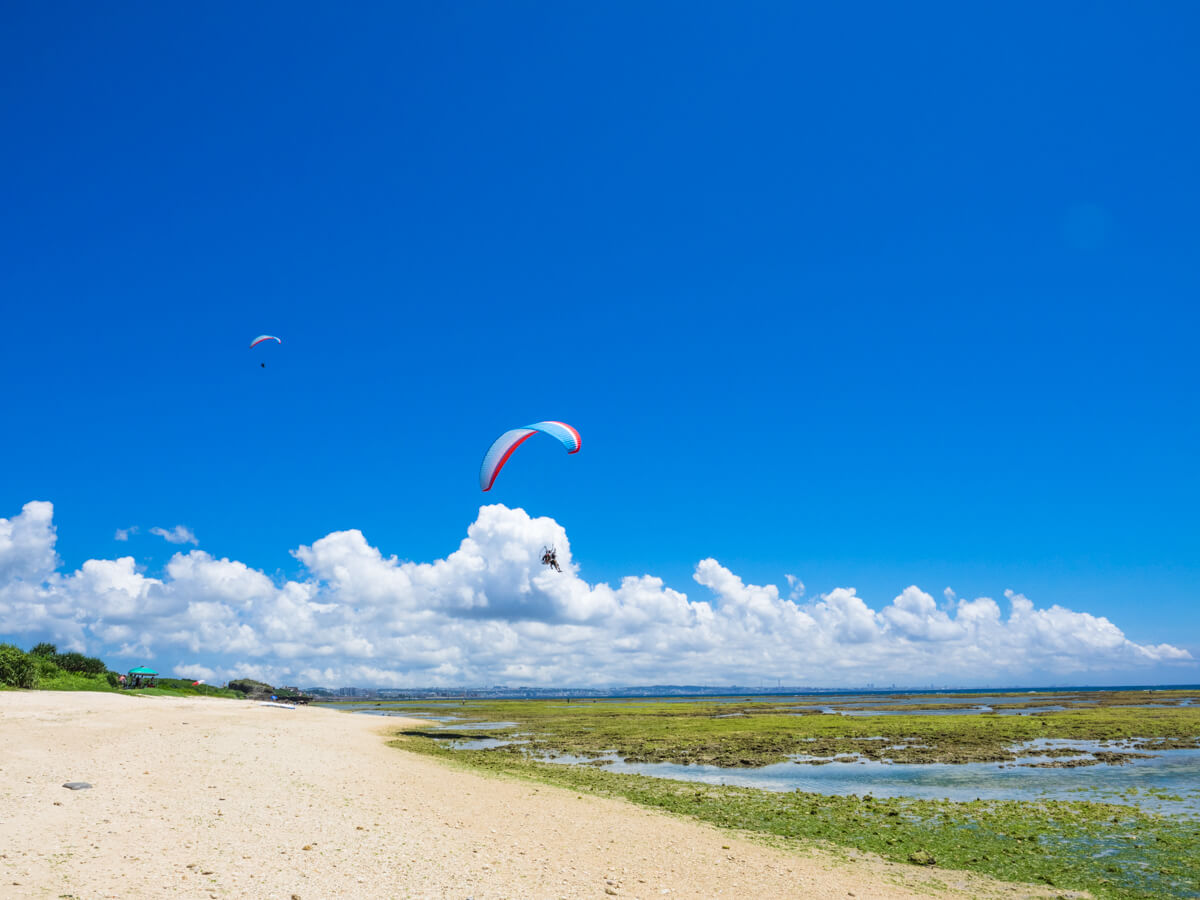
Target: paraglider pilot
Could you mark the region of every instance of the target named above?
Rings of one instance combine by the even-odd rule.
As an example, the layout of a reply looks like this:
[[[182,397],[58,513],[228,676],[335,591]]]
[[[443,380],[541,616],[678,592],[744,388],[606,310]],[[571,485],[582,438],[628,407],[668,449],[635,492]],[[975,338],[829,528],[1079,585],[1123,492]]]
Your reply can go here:
[[[544,548],[544,552],[541,561],[543,565],[551,566],[558,572],[562,572],[556,557],[556,549],[552,547],[550,548]]]

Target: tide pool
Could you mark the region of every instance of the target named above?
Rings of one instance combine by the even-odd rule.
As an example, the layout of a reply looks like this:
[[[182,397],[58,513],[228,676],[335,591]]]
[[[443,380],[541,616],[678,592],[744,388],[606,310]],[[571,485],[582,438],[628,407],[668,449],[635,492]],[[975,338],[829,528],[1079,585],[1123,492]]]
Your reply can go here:
[[[1023,757],[1018,762],[947,764],[897,764],[844,757],[836,761],[812,764],[810,757],[751,769],[668,763],[629,763],[612,753],[595,760],[569,755],[547,756],[544,760],[561,764],[602,765],[609,771],[712,784],[755,788],[779,792],[798,791],[844,796],[902,797],[959,801],[984,800],[1089,800],[1127,804],[1149,811],[1200,817],[1200,749],[1156,751],[1147,759],[1132,759],[1120,766],[1103,763],[1071,768],[1039,768],[1028,765],[1053,761],[1062,757],[1039,756]],[[1121,750],[1118,746],[1076,741],[1038,741],[1016,746],[1013,750],[1072,748],[1084,750]]]

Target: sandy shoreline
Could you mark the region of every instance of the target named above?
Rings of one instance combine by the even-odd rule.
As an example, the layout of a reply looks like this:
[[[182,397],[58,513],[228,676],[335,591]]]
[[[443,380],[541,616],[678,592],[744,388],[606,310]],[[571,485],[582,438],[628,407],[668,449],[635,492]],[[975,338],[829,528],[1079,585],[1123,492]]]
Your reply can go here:
[[[136,697],[112,693],[0,692],[0,896],[51,898],[329,898],[573,898],[1046,896],[1053,892],[1030,886],[1008,885],[960,872],[894,865],[871,859],[842,861],[826,851],[784,851],[617,800],[582,796],[562,789],[480,776],[386,746],[385,739],[406,721],[317,709],[288,710],[232,700]],[[70,791],[61,786],[68,781],[91,782],[92,790]]]

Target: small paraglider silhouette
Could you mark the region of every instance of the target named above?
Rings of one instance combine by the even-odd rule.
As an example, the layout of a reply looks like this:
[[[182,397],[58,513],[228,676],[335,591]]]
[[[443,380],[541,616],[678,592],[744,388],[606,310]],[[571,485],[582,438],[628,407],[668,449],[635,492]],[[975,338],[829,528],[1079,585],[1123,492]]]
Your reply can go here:
[[[281,339],[275,336],[263,334],[255,338],[250,345],[250,349],[252,349],[258,345],[266,341],[274,341],[279,344],[282,343]],[[260,363],[260,367],[265,368],[265,362]]]
[[[544,547],[543,553],[541,560],[542,564],[551,567],[556,571],[562,572],[556,557],[556,548],[552,547]]]

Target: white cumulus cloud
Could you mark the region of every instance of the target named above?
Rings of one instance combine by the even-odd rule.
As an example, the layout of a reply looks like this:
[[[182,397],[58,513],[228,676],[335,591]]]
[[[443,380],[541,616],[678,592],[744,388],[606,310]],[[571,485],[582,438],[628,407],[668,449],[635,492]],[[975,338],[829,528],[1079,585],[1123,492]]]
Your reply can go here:
[[[430,562],[408,562],[378,549],[358,529],[334,532],[292,551],[305,572],[282,582],[246,564],[194,549],[176,552],[160,573],[148,574],[130,557],[87,560],[75,571],[61,571],[51,503],[29,503],[13,519],[0,519],[0,634],[45,639],[112,660],[154,661],[160,670],[210,681],[239,676],[292,684],[415,686],[514,683],[547,685],[694,684],[756,684],[767,678],[795,685],[973,683],[1083,676],[1195,662],[1188,650],[1168,644],[1138,644],[1107,619],[1053,605],[1040,608],[1020,593],[1004,592],[1008,613],[992,598],[965,599],[947,590],[941,605],[917,586],[908,586],[887,603],[875,607],[851,587],[837,587],[806,600],[798,579],[788,578],[784,587],[750,584],[711,557],[697,563],[693,577],[703,595],[692,597],[649,574],[624,576],[617,585],[584,581],[564,529],[556,521],[499,505],[483,506],[456,550]],[[556,546],[562,573],[540,565],[542,546]],[[191,532],[179,525],[171,534],[193,542]]]

